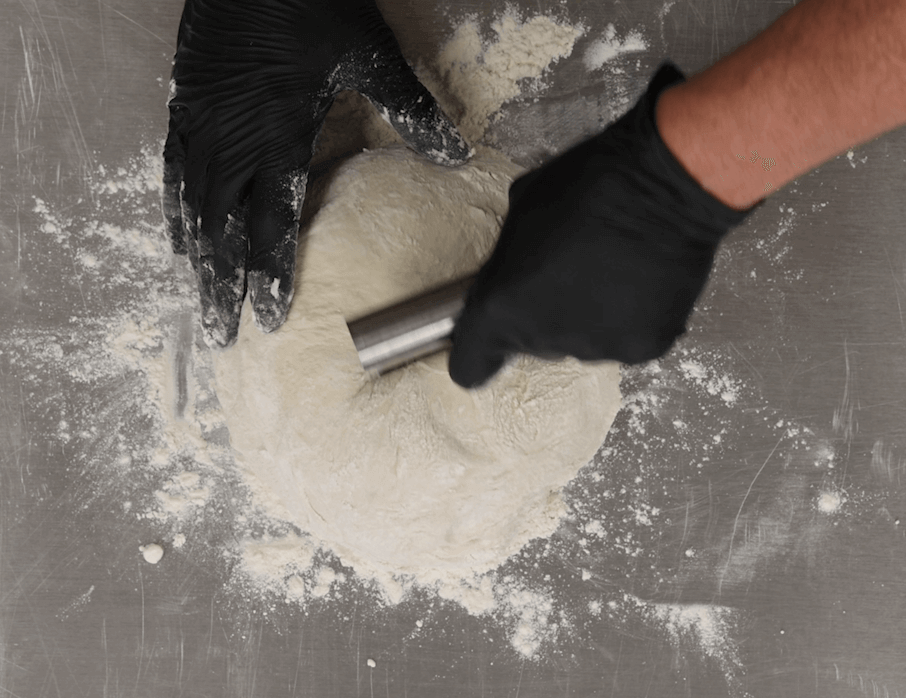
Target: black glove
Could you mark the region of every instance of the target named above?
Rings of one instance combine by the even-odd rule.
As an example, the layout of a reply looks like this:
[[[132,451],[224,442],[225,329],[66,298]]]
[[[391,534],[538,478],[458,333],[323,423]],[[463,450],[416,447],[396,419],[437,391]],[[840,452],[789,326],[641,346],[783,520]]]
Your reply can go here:
[[[291,301],[299,219],[315,139],[337,92],[351,88],[366,96],[412,148],[441,164],[458,165],[470,157],[469,147],[406,62],[395,39],[372,0],[186,0],[179,31],[171,87],[169,132],[164,152],[163,212],[174,252],[188,255],[198,278],[205,338],[210,345],[224,348],[235,341],[243,298],[248,287],[258,327],[268,333],[283,324]]]
[[[569,355],[582,360],[615,360],[632,364],[654,359],[665,353],[683,332],[694,303],[706,283],[719,240],[751,212],[731,209],[705,191],[683,168],[662,142],[655,125],[655,105],[660,92],[686,78],[669,62],[660,68],[636,106],[602,133],[564,153],[546,165],[516,180],[510,190],[510,209],[496,247],[469,292],[465,308],[455,327],[449,368],[452,379],[465,388],[482,384],[498,371],[511,353],[521,352],[551,358]]]

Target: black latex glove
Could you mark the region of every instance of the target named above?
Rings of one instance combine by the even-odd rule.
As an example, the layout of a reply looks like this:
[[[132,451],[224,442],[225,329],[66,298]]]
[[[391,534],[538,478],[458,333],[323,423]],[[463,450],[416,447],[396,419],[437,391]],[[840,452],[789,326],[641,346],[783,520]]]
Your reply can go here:
[[[291,301],[299,219],[315,139],[337,92],[350,88],[366,96],[412,148],[443,165],[462,164],[471,155],[467,144],[408,66],[393,35],[372,0],[187,0],[180,23],[171,89],[169,132],[164,153],[164,216],[174,252],[188,254],[198,281],[205,338],[210,346],[225,347],[235,341],[243,298],[248,288],[258,327],[268,333],[283,324]]]
[[[661,357],[683,332],[694,303],[705,285],[719,240],[751,212],[731,209],[705,191],[683,168],[662,142],[655,125],[655,105],[660,92],[686,78],[669,62],[660,68],[636,106],[602,133],[564,153],[546,165],[516,180],[510,190],[510,209],[496,247],[469,292],[464,310],[455,327],[449,368],[452,379],[466,388],[481,385],[497,372],[511,354],[519,352],[552,358],[569,355],[582,360],[614,360],[634,364]]]

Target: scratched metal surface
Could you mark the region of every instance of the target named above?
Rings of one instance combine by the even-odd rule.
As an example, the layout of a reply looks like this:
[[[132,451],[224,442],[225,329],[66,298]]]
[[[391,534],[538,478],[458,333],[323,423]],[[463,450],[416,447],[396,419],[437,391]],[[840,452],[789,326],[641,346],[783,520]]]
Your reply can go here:
[[[599,622],[587,635],[538,662],[523,661],[494,641],[494,626],[447,607],[416,641],[410,631],[423,610],[417,599],[393,609],[368,609],[364,600],[264,616],[232,601],[223,587],[225,567],[216,559],[171,550],[158,568],[142,564],[135,549],[150,525],[125,516],[114,502],[93,497],[84,457],[56,438],[68,405],[92,400],[102,409],[108,396],[87,382],[77,387],[0,353],[0,694],[17,698],[53,696],[728,696],[906,696],[906,553],[902,475],[906,445],[906,240],[903,228],[906,133],[900,131],[825,165],[784,190],[727,241],[691,332],[658,374],[658,411],[644,439],[633,437],[625,409],[609,445],[622,456],[611,474],[618,480],[641,461],[663,470],[666,485],[657,496],[663,514],[646,540],[646,566],[629,569],[619,583],[641,598],[687,604],[716,603],[744,612],[741,684],[730,688],[717,667],[654,635]],[[77,195],[91,169],[135,151],[139,140],[164,133],[166,81],[180,2],[18,0],[6,3],[2,20],[3,107],[0,122],[0,323],[5,337],[65,335],[73,312],[103,311],[104,295],[73,284],[64,254],[36,247],[34,199]],[[609,99],[621,89],[637,94],[660,59],[669,55],[688,73],[702,68],[763,27],[788,6],[781,3],[699,1],[621,3],[572,0],[568,4],[523,2],[527,11],[554,10],[599,34],[607,23],[644,28],[651,47],[617,79],[591,75],[581,68],[581,51],[557,68],[543,100],[507,108],[496,133],[501,146],[522,162],[535,162],[610,120]],[[382,7],[410,59],[428,59],[447,35],[453,19],[467,13],[490,14],[504,3],[384,1]],[[683,362],[700,356],[722,357],[722,369],[745,388],[732,408],[694,398]],[[560,553],[550,570],[590,568],[603,589],[614,574],[612,559],[584,560],[567,527],[557,535]],[[695,438],[724,441],[706,457],[677,436],[678,424],[698,424]],[[824,491],[843,493],[845,515],[826,515],[815,504]],[[624,392],[654,391],[652,374],[633,370],[624,377]],[[805,441],[785,438],[784,423],[804,428]]]

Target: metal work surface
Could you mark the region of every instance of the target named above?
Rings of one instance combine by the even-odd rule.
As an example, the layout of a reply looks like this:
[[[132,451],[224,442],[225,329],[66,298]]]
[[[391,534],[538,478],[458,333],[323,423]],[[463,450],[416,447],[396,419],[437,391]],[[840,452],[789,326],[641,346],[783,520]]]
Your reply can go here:
[[[156,219],[156,185],[143,180],[141,163],[156,157],[165,134],[167,81],[181,5],[179,0],[14,0],[3,14],[0,202],[0,694],[14,698],[160,696],[412,696],[893,697],[906,696],[906,488],[901,481],[906,463],[906,198],[906,131],[895,132],[832,161],[779,192],[725,243],[688,335],[663,362],[623,372],[624,405],[598,457],[566,489],[571,512],[551,539],[534,541],[499,573],[551,601],[542,611],[470,614],[459,604],[417,589],[397,604],[382,603],[365,583],[294,605],[284,593],[241,585],[231,545],[250,525],[237,511],[239,477],[217,462],[217,484],[177,483],[157,453],[143,391],[150,374],[109,360],[101,348],[120,336],[128,350],[155,356],[156,346],[141,346],[146,320],[162,328],[178,416],[186,409],[186,356],[201,350],[196,315],[166,300],[192,292],[185,260],[172,260]],[[687,73],[699,71],[765,27],[791,4],[689,0],[632,2],[518,2],[527,17],[545,13],[586,28],[572,55],[551,67],[542,94],[504,106],[488,137],[518,162],[528,166],[603,126],[633,101],[663,58],[670,57]],[[427,65],[467,14],[488,25],[505,3],[380,1],[409,61]],[[612,22],[619,37],[637,30],[648,48],[616,57],[602,70],[589,70],[582,57]],[[172,517],[145,514],[160,491],[176,493],[196,511],[175,530]],[[545,633],[531,657],[513,645],[521,624],[540,625]],[[138,549],[159,542],[165,557],[152,565]],[[148,298],[160,299],[161,316],[147,320]],[[123,317],[134,324],[134,340],[123,334]]]

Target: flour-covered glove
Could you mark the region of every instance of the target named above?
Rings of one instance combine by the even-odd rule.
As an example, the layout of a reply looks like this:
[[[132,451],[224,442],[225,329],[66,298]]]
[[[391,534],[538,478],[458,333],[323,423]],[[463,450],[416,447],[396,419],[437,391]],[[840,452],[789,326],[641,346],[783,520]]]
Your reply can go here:
[[[440,164],[456,166],[471,155],[467,144],[408,66],[393,35],[372,0],[187,0],[180,23],[171,87],[169,131],[165,148],[163,212],[174,252],[188,255],[197,277],[205,338],[210,346],[225,347],[235,342],[243,299],[248,289],[258,328],[270,333],[284,323],[293,292],[293,279],[299,221],[315,139],[337,92],[350,88],[366,96],[412,148]]]
[[[514,182],[510,191],[510,209],[496,247],[468,293],[465,309],[455,326],[449,368],[452,379],[463,387],[477,387],[496,373],[514,352],[552,358],[570,355],[581,360],[614,360],[634,364],[662,356],[685,330],[686,322],[708,276],[719,240],[751,212],[731,209],[708,193],[687,173],[664,144],[655,126],[655,104],[661,92],[686,78],[669,62],[660,68],[637,104],[609,128]]]

